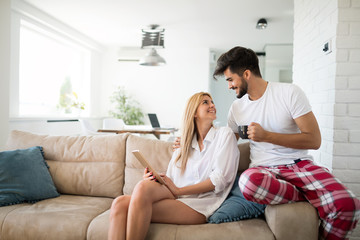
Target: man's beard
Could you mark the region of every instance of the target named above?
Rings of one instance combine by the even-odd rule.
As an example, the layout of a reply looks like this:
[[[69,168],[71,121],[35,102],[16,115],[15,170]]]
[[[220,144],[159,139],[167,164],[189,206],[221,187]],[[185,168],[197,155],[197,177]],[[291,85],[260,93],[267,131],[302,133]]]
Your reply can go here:
[[[248,88],[247,82],[241,77],[241,81],[242,85],[239,89],[240,89],[239,92],[239,93],[236,97],[240,99],[241,98],[246,94],[247,94]]]

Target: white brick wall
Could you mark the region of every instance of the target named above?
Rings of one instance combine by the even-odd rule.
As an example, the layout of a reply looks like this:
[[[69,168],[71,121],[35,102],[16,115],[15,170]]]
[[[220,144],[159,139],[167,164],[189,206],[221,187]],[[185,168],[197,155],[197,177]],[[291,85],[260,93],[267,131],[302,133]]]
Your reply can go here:
[[[318,163],[332,169],[334,174],[360,198],[360,0],[294,0],[294,56],[293,77],[294,83],[300,86],[308,96],[314,112],[318,120],[322,136],[322,147],[317,151],[311,151]],[[327,55],[322,52],[323,44],[329,40],[332,44],[332,52]],[[355,229],[351,239],[360,239],[360,226]]]
[[[338,169],[334,168],[334,174],[340,179],[360,198],[360,179],[355,176],[360,176],[360,86],[360,0],[339,0],[338,19],[337,46],[336,44],[337,53],[341,52],[344,58],[339,57],[336,66],[336,77],[346,79],[346,87],[336,89],[335,100],[336,104],[344,105],[345,114],[334,114],[334,127],[335,131],[342,131],[347,132],[347,141],[344,141],[344,138],[334,138],[334,159],[333,163],[343,161],[348,165],[345,169]],[[355,236],[360,238],[360,231],[356,231]]]
[[[318,163],[332,169],[333,156],[332,149],[334,134],[334,112],[346,115],[345,109],[341,108],[347,105],[335,105],[336,90],[338,86],[347,89],[348,82],[348,78],[337,78],[336,73],[336,68],[337,58],[343,62],[346,63],[349,58],[347,51],[343,51],[338,57],[336,54],[336,33],[338,28],[343,34],[347,34],[351,31],[349,25],[345,24],[337,27],[337,0],[323,0],[319,1],[303,0],[295,0],[294,3],[295,16],[294,21],[294,54],[293,81],[303,89],[307,95],[312,106],[313,111],[317,118],[322,134],[322,144],[318,154],[313,151],[312,152]],[[322,50],[325,42],[331,40],[332,48],[332,53],[328,54],[324,54]]]

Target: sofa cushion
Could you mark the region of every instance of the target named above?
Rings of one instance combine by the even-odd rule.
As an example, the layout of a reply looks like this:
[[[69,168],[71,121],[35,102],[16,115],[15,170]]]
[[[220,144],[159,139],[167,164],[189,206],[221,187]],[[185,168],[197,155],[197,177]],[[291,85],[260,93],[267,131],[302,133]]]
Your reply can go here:
[[[250,219],[241,221],[227,223],[215,224],[186,225],[176,225],[176,236],[173,238],[161,238],[163,232],[169,232],[169,230],[165,228],[167,226],[162,227],[161,232],[159,228],[159,230],[155,232],[156,238],[151,236],[152,232],[150,227],[148,235],[149,239],[163,239],[186,240],[211,239],[226,239],[247,240],[251,239],[262,240],[276,240],[272,233],[265,220],[261,219]]]
[[[314,240],[318,239],[319,221],[318,212],[310,203],[306,201],[296,202],[285,204],[268,205],[265,211],[266,222],[276,238],[277,239],[289,239],[293,240],[314,239]]]
[[[132,153],[133,150],[139,150],[145,157],[148,161],[155,169],[159,173],[166,173],[167,167],[173,153],[172,148],[173,143],[153,139],[149,139],[132,135],[130,135],[127,140],[126,149],[126,157],[125,176],[125,180],[123,192],[128,195],[132,193],[134,187],[142,178],[144,172],[144,168],[141,164]]]
[[[241,240],[254,239],[273,240],[275,239],[265,220],[263,219],[251,219],[249,220],[239,221],[230,223],[212,224],[183,225],[173,224],[169,224],[151,223],[146,238],[148,240],[188,240],[211,239],[232,239]],[[107,240],[108,238],[109,217],[110,211],[106,211],[94,219],[89,226],[87,237],[88,240]]]
[[[4,206],[0,207],[0,226],[3,226],[3,225],[6,220],[7,215],[13,211],[18,208],[20,208],[24,206],[31,205],[28,203],[24,203],[22,204],[18,204],[14,205]],[[0,237],[2,236],[1,231],[2,233],[2,227],[0,229]],[[2,239],[1,237],[0,239]]]
[[[10,151],[6,151],[0,152],[0,206],[11,205],[26,202],[32,203],[41,200],[60,196],[55,187],[49,172],[48,167],[43,157],[42,151],[42,147],[37,146],[26,149],[21,149]]]
[[[110,221],[110,210],[107,210],[93,219],[88,228],[87,233],[87,240],[100,240],[102,239],[107,240],[108,238],[108,233]]]
[[[266,205],[260,204],[246,200],[240,190],[238,185],[239,175],[236,178],[230,193],[226,199],[219,208],[215,211],[213,215],[209,217],[208,222],[211,223],[217,223],[237,221],[244,219],[256,218],[260,216],[264,213]]]
[[[34,204],[23,206],[15,209],[8,213],[1,229],[1,239],[12,239],[61,240],[73,240],[86,239],[88,226],[93,219],[100,214],[109,209],[113,200],[112,198],[91,197],[85,196],[61,195],[60,197],[41,201]]]
[[[19,131],[12,131],[9,137],[6,147],[8,149],[13,149],[26,148],[34,146],[42,146],[44,151],[44,156],[50,167],[50,172],[56,187],[61,194],[69,194],[104,197],[115,197],[121,195],[123,186],[124,178],[125,145],[128,134],[88,136],[58,136],[40,135]]]
[[[250,145],[248,141],[242,140],[238,140],[241,141],[238,145],[238,148],[240,152],[240,156],[238,169],[238,173],[240,173],[240,174],[244,171],[249,168],[250,162]]]

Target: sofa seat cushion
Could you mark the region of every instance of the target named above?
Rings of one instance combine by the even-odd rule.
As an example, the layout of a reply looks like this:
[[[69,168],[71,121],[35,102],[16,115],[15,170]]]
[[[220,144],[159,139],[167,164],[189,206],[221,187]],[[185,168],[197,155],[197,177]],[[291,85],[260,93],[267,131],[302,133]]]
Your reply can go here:
[[[15,210],[15,209],[30,205],[31,204],[25,203],[21,204],[19,204],[6,206],[0,207],[0,230],[2,229],[3,223],[4,223],[6,218],[8,214]],[[0,239],[4,239],[2,237],[1,230],[0,233]]]
[[[34,204],[24,205],[15,209],[8,213],[3,223],[1,235],[1,239],[35,239],[39,240],[44,239],[53,239],[51,240],[64,239],[71,240],[86,239],[87,229],[91,221],[97,216],[110,208],[113,199],[111,198],[92,197],[68,195],[62,195],[59,197],[41,201]]]
[[[154,224],[152,224],[147,235],[146,239],[167,240],[188,240],[211,239],[226,239],[247,240],[251,239],[262,240],[273,240],[275,239],[272,233],[265,220],[261,219],[251,219],[249,220],[241,220],[243,221],[215,224],[187,225]]]
[[[245,220],[234,222],[215,224],[186,225],[164,224],[151,223],[146,239],[149,240],[191,240],[208,239],[206,240],[215,239],[229,239],[246,240],[250,239],[265,240],[271,240],[275,239],[269,227],[264,219],[252,219],[248,220]],[[87,240],[107,240],[109,221],[109,217],[110,211],[108,210],[94,219],[89,227]]]

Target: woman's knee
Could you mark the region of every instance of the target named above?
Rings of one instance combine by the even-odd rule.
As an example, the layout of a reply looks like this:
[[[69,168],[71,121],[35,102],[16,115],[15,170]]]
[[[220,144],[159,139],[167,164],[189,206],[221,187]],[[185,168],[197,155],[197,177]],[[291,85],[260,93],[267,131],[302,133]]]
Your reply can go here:
[[[134,189],[132,193],[132,202],[140,203],[144,203],[151,202],[152,200],[152,195],[155,194],[157,185],[158,183],[150,181],[145,180],[141,180],[143,181],[138,182]]]
[[[124,195],[122,196],[120,196],[114,199],[111,206],[110,217],[113,217],[127,212],[129,206],[130,200],[130,196]]]
[[[136,197],[137,195],[141,196],[145,196],[151,193],[151,188],[152,182],[146,180],[142,180],[136,184],[132,193],[132,196]]]

